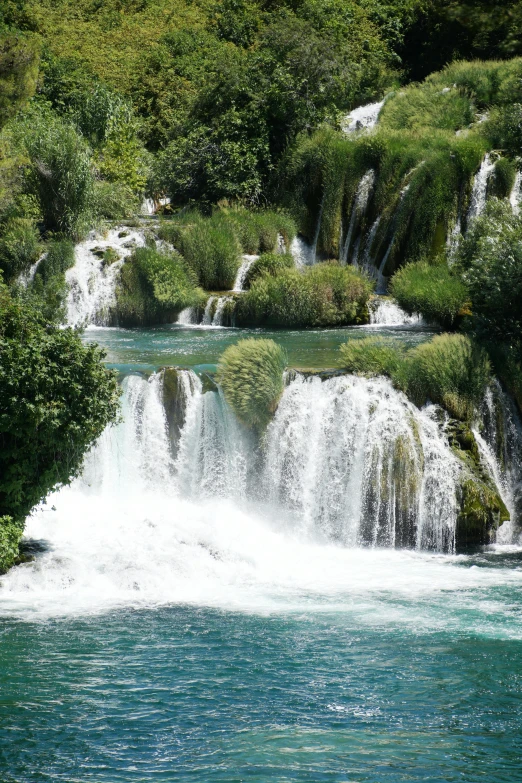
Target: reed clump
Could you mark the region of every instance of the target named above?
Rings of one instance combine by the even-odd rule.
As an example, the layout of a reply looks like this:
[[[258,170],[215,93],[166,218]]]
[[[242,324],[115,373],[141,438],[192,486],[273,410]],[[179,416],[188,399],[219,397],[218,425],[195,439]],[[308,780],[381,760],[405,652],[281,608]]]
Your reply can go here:
[[[459,314],[464,311],[469,299],[469,295],[466,284],[443,263],[433,265],[426,262],[410,263],[398,270],[390,281],[389,290],[391,294],[397,301],[401,308],[411,315],[415,313],[421,314],[429,323],[438,323],[446,327],[451,327],[455,322]]]
[[[287,364],[286,352],[271,339],[249,339],[242,340],[226,349],[219,360],[217,380],[223,391],[226,400],[242,423],[259,432],[265,428],[276,408],[284,388],[283,374]]]
[[[385,375],[417,405],[421,406],[430,401],[441,405],[455,418],[470,422],[491,378],[491,365],[486,351],[466,335],[458,334],[441,334],[427,342],[410,349],[405,349],[392,340],[379,338],[368,338],[347,343],[340,348],[345,370],[362,375]]]
[[[364,275],[352,267],[343,267],[336,263],[324,263],[315,265],[303,271],[284,268],[277,275],[265,274],[253,281],[249,290],[238,302],[236,314],[237,325],[289,327],[337,326],[365,322],[367,318],[367,303],[373,288],[373,283]]]

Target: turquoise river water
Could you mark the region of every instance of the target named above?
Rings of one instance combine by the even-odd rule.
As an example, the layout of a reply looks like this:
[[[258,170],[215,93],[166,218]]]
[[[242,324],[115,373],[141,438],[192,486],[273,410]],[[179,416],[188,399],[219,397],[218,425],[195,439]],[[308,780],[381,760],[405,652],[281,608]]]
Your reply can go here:
[[[522,779],[522,547],[497,545],[459,556],[395,549],[351,548],[284,527],[277,511],[270,516],[252,503],[226,498],[181,497],[165,489],[153,409],[138,421],[141,447],[151,455],[139,474],[120,464],[134,459],[138,441],[123,438],[95,452],[84,480],[56,493],[29,521],[27,531],[37,558],[2,577],[0,589],[0,783],[201,783],[212,782],[371,783],[454,782],[516,783]],[[215,364],[224,347],[244,335],[237,330],[164,328],[152,330],[90,329],[85,336],[105,346],[108,362],[123,373],[154,370],[168,364],[197,368]],[[368,334],[367,329],[316,332],[280,332],[270,335],[284,344],[293,367],[338,367],[338,344]],[[427,338],[423,331],[387,330],[396,339],[414,342]]]

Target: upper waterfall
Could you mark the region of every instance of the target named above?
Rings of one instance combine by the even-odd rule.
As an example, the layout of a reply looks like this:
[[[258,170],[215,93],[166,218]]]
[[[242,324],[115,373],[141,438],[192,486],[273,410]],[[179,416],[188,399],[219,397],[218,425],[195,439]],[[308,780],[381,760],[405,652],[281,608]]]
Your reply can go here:
[[[144,233],[123,228],[116,228],[109,231],[104,238],[93,233],[89,239],[77,245],[75,249],[75,265],[65,273],[68,287],[67,304],[67,324],[71,326],[94,325],[110,325],[111,311],[115,304],[115,290],[120,268],[124,258],[130,255],[135,247],[145,246]],[[102,254],[109,249],[117,254],[118,260],[107,264]]]

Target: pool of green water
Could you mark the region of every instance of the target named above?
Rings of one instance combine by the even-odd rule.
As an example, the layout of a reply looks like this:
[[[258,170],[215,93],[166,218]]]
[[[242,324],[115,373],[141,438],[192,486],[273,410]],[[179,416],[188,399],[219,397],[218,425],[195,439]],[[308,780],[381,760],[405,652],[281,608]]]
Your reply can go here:
[[[88,342],[96,342],[106,350],[106,362],[112,367],[122,372],[136,371],[149,372],[167,364],[197,369],[200,365],[215,365],[223,351],[230,345],[247,337],[260,337],[271,338],[284,347],[288,354],[289,366],[298,369],[331,369],[340,367],[340,346],[350,340],[359,340],[369,336],[385,336],[412,346],[431,338],[434,332],[424,329],[388,327],[349,327],[334,329],[284,330],[248,329],[205,327],[188,328],[175,325],[168,325],[163,327],[126,329],[116,328],[89,328],[83,338]]]

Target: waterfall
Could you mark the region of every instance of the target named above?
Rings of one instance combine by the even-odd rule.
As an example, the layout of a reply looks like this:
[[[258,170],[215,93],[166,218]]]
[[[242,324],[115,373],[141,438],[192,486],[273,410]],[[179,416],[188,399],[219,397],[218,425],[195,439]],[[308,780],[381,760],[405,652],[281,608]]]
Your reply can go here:
[[[293,257],[296,268],[301,268],[305,266],[311,265],[315,262],[315,257],[313,249],[301,236],[295,236],[291,244],[290,251]]]
[[[324,194],[320,206],[314,237],[312,245],[311,258],[311,263],[315,264],[317,260],[317,250],[319,239],[321,227],[323,211],[324,207]]]
[[[522,181],[522,171],[517,171],[513,187],[510,194],[509,199],[511,205],[514,213],[518,215],[520,212],[520,208]]]
[[[475,176],[473,182],[470,204],[468,212],[468,222],[480,216],[484,210],[486,204],[487,190],[489,179],[495,168],[495,163],[491,161],[491,156],[487,153],[482,162],[479,170]]]
[[[210,296],[206,304],[202,320],[202,325],[208,326],[212,325],[212,309],[213,305],[217,298],[214,296]]]
[[[242,255],[242,262],[238,270],[234,284],[233,289],[234,292],[242,292],[244,289],[244,285],[249,271],[254,262],[260,257],[257,255]]]
[[[457,509],[456,492],[459,470],[457,463],[431,412],[419,411],[384,378],[369,380],[351,376],[333,378],[322,382],[319,378],[298,377],[287,388],[267,432],[264,477],[264,493],[273,506],[283,507],[307,535],[312,532],[348,546],[363,545],[391,547],[405,546],[449,552],[454,550]]]
[[[420,326],[425,325],[421,316],[417,314],[409,315],[392,299],[380,296],[375,296],[369,303],[370,324],[377,326]]]
[[[522,525],[522,423],[513,400],[504,392],[498,381],[494,381],[486,391],[481,411],[481,427],[474,427],[474,432],[484,463],[501,494],[503,500],[510,513],[511,521],[502,526],[499,536],[500,540],[512,541],[513,532]]]
[[[122,228],[109,230],[106,239],[95,235],[75,247],[75,265],[65,273],[68,287],[67,304],[67,324],[71,326],[91,325],[108,326],[111,321],[111,312],[115,305],[115,290],[123,259],[130,256],[136,246],[144,246],[145,240],[143,233]],[[107,265],[101,256],[108,249],[114,250],[120,259]]]
[[[369,271],[374,268],[371,252],[380,223],[381,219],[379,215],[372,225],[365,244],[362,267],[367,271]]]
[[[233,297],[227,296],[218,297],[212,321],[212,326],[217,327],[223,326],[223,320],[224,312],[226,305],[230,302],[234,302]]]
[[[376,125],[380,112],[385,102],[382,101],[358,107],[348,114],[343,120],[341,124],[342,130],[346,133],[352,133],[361,130],[368,130],[372,128]]]
[[[371,169],[364,174],[359,183],[356,193],[354,201],[349,225],[345,241],[341,255],[341,263],[347,264],[350,246],[356,222],[362,218],[365,214],[375,181],[375,171]]]
[[[186,326],[193,325],[197,324],[197,312],[196,308],[192,307],[188,307],[181,311],[178,316],[177,321],[178,324]]]

